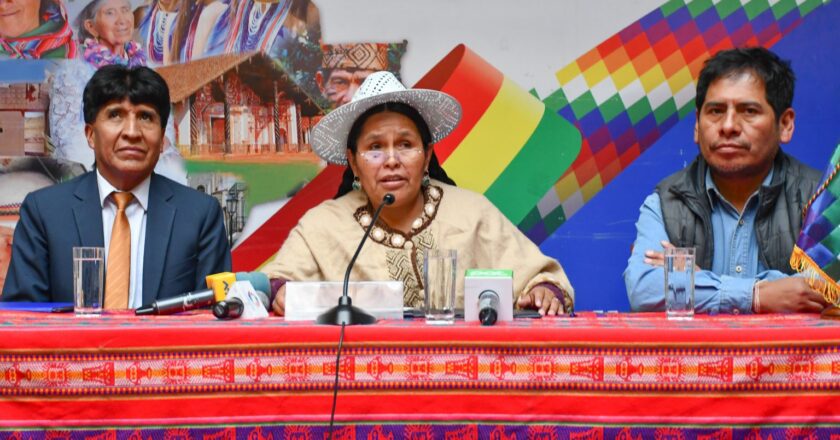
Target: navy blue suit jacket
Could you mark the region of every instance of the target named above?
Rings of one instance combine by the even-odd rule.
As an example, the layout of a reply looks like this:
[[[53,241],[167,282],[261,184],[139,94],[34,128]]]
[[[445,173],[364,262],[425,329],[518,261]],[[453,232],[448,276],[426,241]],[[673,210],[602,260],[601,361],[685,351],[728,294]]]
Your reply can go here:
[[[89,172],[67,182],[42,189],[28,194],[21,207],[19,220],[14,233],[11,261],[0,301],[73,302],[73,278],[72,247],[77,246],[105,246],[98,186],[95,172]],[[143,304],[205,287],[205,275],[231,270],[231,255],[220,205],[216,199],[153,173],[150,182],[143,267]]]

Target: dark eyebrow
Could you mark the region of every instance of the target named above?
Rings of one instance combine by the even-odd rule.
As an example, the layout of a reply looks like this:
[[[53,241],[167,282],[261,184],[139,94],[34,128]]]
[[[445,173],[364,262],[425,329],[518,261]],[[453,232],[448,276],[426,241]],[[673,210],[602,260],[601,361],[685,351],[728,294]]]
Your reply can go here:
[[[378,132],[371,132],[359,138],[360,141],[367,141],[376,140],[382,138],[382,134]]]
[[[420,136],[413,130],[407,129],[403,129],[398,132],[398,136]]]
[[[373,131],[363,136],[359,137],[359,141],[371,141],[380,139],[385,135],[379,131]],[[397,137],[415,137],[420,138],[419,134],[415,131],[407,128],[400,130],[396,133]]]
[[[762,103],[759,101],[749,100],[747,101],[735,102],[735,106],[762,106]],[[729,104],[721,101],[706,101],[703,105],[704,108],[708,106],[725,106]]]
[[[718,101],[705,101],[703,105],[704,109],[706,107],[717,106],[726,105],[725,103]]]

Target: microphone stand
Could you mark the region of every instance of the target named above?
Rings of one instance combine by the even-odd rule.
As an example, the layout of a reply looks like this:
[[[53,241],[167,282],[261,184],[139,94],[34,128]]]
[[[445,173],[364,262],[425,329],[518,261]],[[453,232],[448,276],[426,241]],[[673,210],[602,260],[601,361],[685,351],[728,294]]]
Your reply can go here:
[[[361,241],[349,263],[346,271],[343,286],[343,293],[339,300],[338,305],[324,312],[316,318],[316,323],[330,325],[366,325],[376,323],[376,318],[363,310],[352,305],[352,301],[348,294],[350,273],[362,248],[377,220],[383,208],[387,205],[391,205],[395,201],[395,197],[388,192],[383,198],[382,202],[374,213],[370,224],[369,224]]]

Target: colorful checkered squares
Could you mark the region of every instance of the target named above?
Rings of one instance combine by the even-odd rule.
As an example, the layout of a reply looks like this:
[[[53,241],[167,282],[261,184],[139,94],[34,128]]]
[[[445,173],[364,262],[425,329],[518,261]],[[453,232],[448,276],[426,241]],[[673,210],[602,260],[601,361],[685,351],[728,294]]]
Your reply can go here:
[[[544,100],[547,106],[573,123],[584,136],[580,155],[569,170],[541,200],[536,210],[543,222],[529,221],[524,229],[533,237],[532,231],[539,231],[539,235],[549,234],[572,215],[679,120],[694,115],[695,82],[706,58],[719,50],[751,45],[771,46],[802,22],[802,18],[830,0],[669,0],[660,7],[623,29],[556,73],[560,88]]]

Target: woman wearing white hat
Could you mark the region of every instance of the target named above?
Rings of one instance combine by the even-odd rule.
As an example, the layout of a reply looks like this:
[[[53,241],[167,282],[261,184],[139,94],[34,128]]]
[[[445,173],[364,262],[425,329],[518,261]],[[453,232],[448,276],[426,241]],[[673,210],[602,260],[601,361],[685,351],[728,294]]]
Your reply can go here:
[[[550,315],[571,311],[573,306],[573,290],[560,264],[546,256],[483,196],[455,186],[436,161],[432,146],[451,132],[460,120],[461,105],[449,95],[433,90],[407,89],[389,72],[377,72],[366,78],[351,102],[326,115],[312,130],[313,150],[327,162],[350,166],[335,199],[324,202],[304,215],[272,261],[262,268],[278,290],[272,305],[275,312],[284,314],[284,281],[340,280],[375,211],[386,193],[394,194],[396,201],[383,209],[370,237],[373,242],[365,245],[353,270],[352,280],[395,280],[404,282],[404,304],[410,307],[422,307],[424,299],[422,273],[423,251],[432,248],[457,249],[459,268],[500,268],[513,270],[515,302],[520,308],[533,308]],[[463,277],[457,280],[456,308],[463,307]]]

